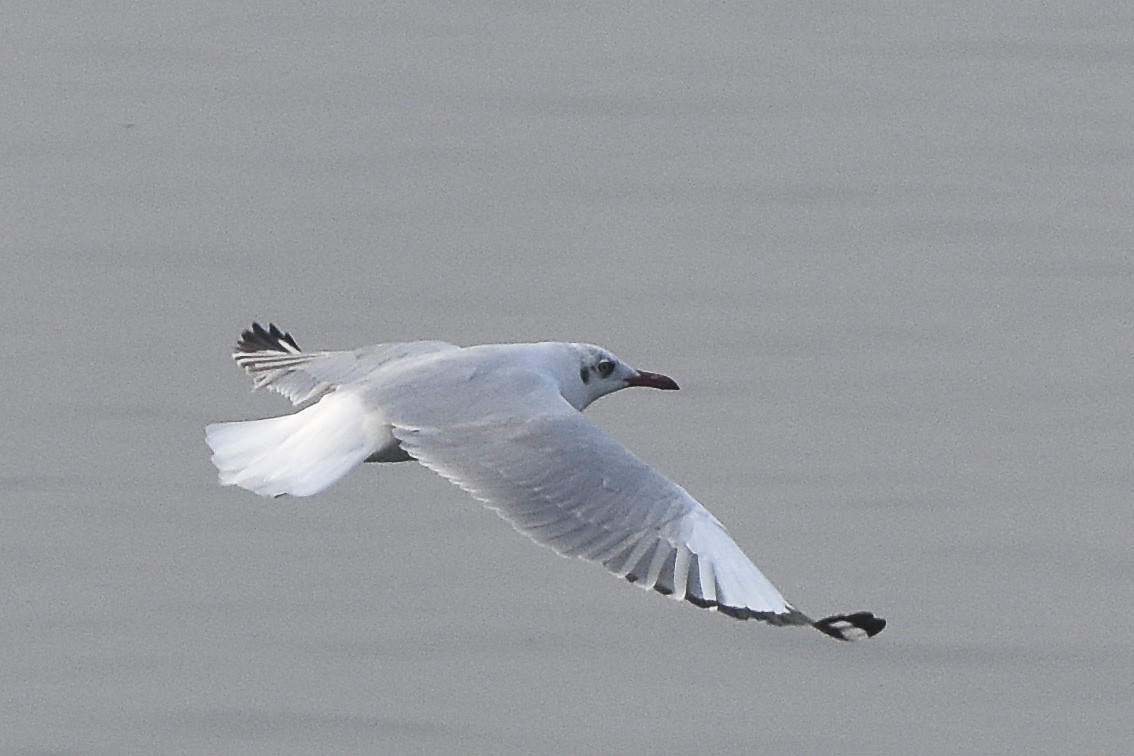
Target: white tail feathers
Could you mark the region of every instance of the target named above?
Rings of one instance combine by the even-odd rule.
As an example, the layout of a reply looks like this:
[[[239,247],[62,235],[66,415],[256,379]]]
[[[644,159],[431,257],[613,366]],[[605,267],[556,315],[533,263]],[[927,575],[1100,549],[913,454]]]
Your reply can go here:
[[[323,491],[384,445],[390,433],[356,398],[348,394],[336,393],[325,397],[316,404],[292,415],[261,420],[212,424],[206,428],[206,441],[214,453],[212,459],[219,472],[220,482],[225,485],[235,485],[264,496],[309,496]]]

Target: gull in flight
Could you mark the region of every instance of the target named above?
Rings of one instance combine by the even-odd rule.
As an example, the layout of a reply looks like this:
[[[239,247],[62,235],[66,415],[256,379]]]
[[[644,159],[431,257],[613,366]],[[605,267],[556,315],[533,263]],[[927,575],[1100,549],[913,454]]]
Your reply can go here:
[[[242,336],[232,357],[253,377],[254,388],[271,388],[305,409],[283,417],[208,425],[205,436],[222,484],[238,486],[263,496],[309,496],[323,491],[363,462],[418,461],[495,510],[518,530],[563,555],[595,561],[634,584],[739,619],[756,619],[773,625],[810,626],[833,638],[850,641],[869,638],[884,629],[886,621],[865,611],[813,620],[788,602],[735,543],[719,520],[682,488],[643,462],[581,414],[594,400],[629,386],[674,390],[679,386],[668,376],[634,369],[602,347],[576,343],[491,344],[462,348],[439,340],[381,344],[348,351],[302,352],[289,333],[255,323]]]

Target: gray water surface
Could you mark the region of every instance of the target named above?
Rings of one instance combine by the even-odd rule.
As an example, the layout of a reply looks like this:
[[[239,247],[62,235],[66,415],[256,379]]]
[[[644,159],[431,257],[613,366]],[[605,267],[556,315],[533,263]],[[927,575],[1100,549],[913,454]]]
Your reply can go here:
[[[1,751],[8,753],[863,753],[1122,752],[1134,736],[1133,548],[1134,232],[1134,12],[1100,4],[1060,8],[1013,4],[627,5],[203,3],[143,4],[18,3],[7,11],[0,56],[5,74],[0,303],[6,414],[0,427]],[[287,412],[279,396],[252,394],[228,352],[251,319],[275,320],[307,348],[347,348],[380,341],[439,338],[459,343],[557,339],[601,342],[633,364],[675,376],[681,393],[623,392],[594,406],[590,416],[704,502],[789,598],[812,615],[869,608],[891,622],[868,644],[837,644],[813,632],[741,623],[626,586],[594,566],[540,548],[420,466],[365,466],[319,497],[268,501],[217,484],[202,437],[205,423]]]

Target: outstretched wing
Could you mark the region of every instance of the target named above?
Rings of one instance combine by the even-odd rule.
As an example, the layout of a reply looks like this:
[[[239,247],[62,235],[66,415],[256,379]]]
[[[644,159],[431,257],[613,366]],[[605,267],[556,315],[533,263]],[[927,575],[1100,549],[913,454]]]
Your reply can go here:
[[[349,351],[329,351],[303,352],[289,333],[282,331],[272,323],[267,329],[254,322],[250,329],[244,330],[232,356],[238,365],[252,376],[254,389],[269,388],[288,398],[296,405],[318,398],[341,385],[362,380],[386,364],[401,358],[459,348],[443,341],[426,341],[380,344]]]
[[[420,416],[399,421],[397,407],[385,406],[392,419],[395,435],[409,454],[499,512],[519,530],[562,554],[599,562],[610,571],[642,587],[741,619],[755,619],[778,625],[812,625],[834,637],[849,640],[876,634],[885,623],[865,613],[814,621],[788,603],[730,537],[721,523],[686,491],[644,463],[550,390],[526,397],[524,415],[501,413],[453,425],[424,422]]]

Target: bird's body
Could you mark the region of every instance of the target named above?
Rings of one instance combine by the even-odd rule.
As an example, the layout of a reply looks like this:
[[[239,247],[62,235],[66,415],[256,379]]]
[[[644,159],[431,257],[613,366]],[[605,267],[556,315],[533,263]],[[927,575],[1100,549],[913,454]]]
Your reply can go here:
[[[255,324],[242,337],[233,358],[254,377],[254,387],[269,387],[306,408],[284,417],[210,425],[205,434],[222,481],[267,496],[306,496],[321,492],[362,462],[419,461],[499,512],[519,530],[562,554],[594,560],[634,583],[742,619],[753,618],[780,625],[811,625],[836,639],[855,640],[877,634],[886,623],[866,612],[813,621],[786,601],[739,548],[716,519],[683,489],[645,464],[580,414],[596,398],[629,386],[677,389],[667,376],[635,370],[599,346],[572,343],[498,344],[463,348],[437,341],[384,344],[341,352],[301,352],[289,334]]]

